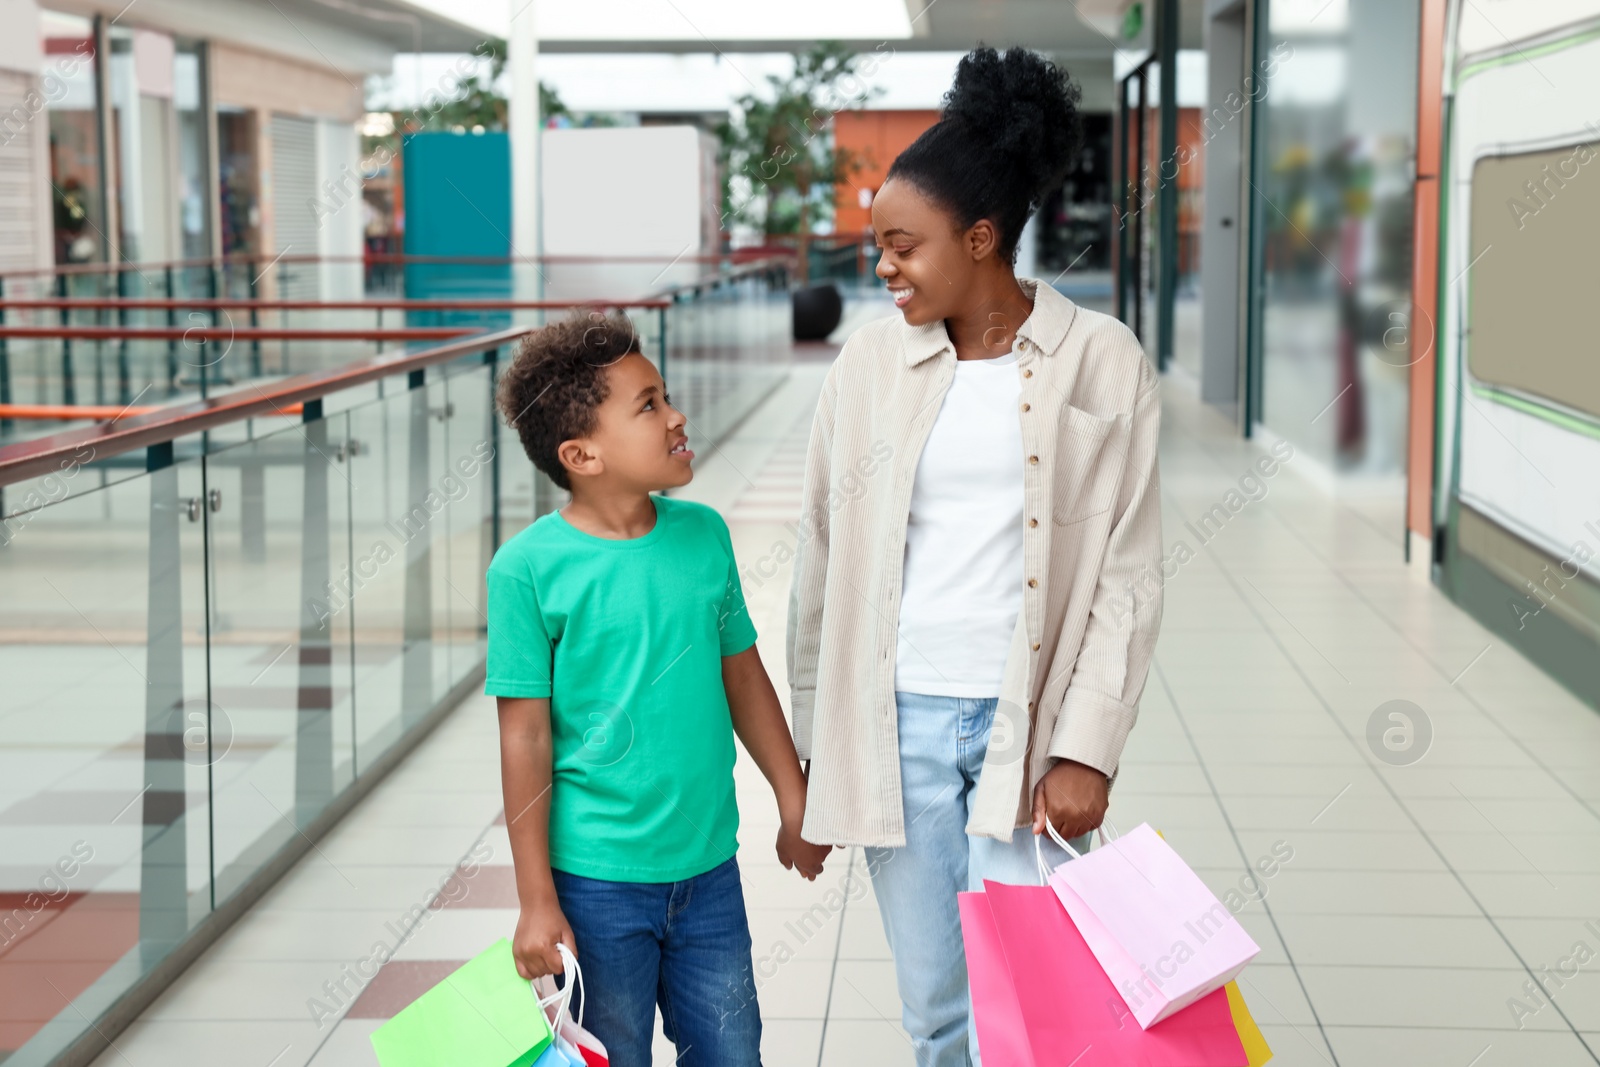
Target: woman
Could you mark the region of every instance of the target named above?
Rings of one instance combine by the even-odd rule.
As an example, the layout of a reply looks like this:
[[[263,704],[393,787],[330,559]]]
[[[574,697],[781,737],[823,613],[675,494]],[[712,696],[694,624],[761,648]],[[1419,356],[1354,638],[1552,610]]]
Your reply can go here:
[[[1098,827],[1146,676],[1161,613],[1157,378],[1130,330],[1108,316],[1078,308],[1046,284],[1015,277],[1012,262],[1027,217],[1062,180],[1076,142],[1078,93],[1060,69],[1030,51],[979,49],[962,59],[941,119],[895,160],[872,209],[883,277],[901,315],[863,326],[850,337],[823,386],[809,447],[802,523],[790,607],[788,658],[796,745],[811,777],[803,837],[817,843],[864,845],[919,1063],[953,1067],[976,1060],[956,894],[991,881],[1037,882],[1033,842],[1048,820],[1068,839]]]

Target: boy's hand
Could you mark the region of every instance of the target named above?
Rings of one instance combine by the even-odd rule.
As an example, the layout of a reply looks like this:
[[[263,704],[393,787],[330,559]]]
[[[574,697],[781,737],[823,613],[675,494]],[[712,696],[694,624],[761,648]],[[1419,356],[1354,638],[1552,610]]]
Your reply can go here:
[[[574,935],[557,902],[553,898],[547,903],[522,907],[512,943],[515,963],[520,976],[529,980],[542,976],[563,973],[564,964],[557,947],[558,942],[564,943],[577,955]]]
[[[801,837],[799,820],[784,820],[780,826],[776,847],[779,860],[786,869],[795,869],[808,880],[813,880],[822,873],[824,862],[833,846],[812,844]]]

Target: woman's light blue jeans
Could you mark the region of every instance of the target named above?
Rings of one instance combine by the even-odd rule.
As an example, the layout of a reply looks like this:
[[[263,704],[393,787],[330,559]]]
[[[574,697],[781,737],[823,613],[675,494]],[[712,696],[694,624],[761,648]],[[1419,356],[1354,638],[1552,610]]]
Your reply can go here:
[[[938,696],[896,692],[900,764],[907,844],[900,849],[868,848],[866,859],[896,969],[904,1026],[914,1042],[918,1067],[960,1067],[981,1063],[971,1014],[957,893],[982,890],[984,880],[1015,884],[1040,884],[1032,835],[1026,828],[1016,831],[1010,843],[964,833],[974,793],[982,769],[997,700]],[[1052,867],[1068,860],[1067,854],[1045,839],[1045,859]],[[1074,847],[1088,847],[1087,837],[1073,842]]]

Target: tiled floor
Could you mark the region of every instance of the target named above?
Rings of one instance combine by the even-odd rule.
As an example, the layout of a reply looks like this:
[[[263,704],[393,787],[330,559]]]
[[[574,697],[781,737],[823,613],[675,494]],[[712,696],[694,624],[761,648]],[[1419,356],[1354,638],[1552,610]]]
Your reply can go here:
[[[1600,752],[1600,719],[1465,616],[1401,560],[1399,489],[1329,497],[1298,454],[1272,477],[1240,484],[1259,456],[1177,378],[1166,385],[1163,468],[1168,577],[1164,633],[1111,807],[1118,825],[1154,824],[1220,893],[1231,888],[1251,898],[1240,917],[1264,950],[1241,985],[1281,1064],[1503,1066],[1600,1064]],[[468,700],[398,772],[118,1040],[103,1067],[239,1064],[330,1067],[374,1063],[367,1037],[383,1018],[450,967],[510,932],[516,917],[500,810],[493,703]],[[780,869],[773,858],[774,807],[747,759],[738,766],[745,868],[766,1028],[765,1061],[772,1066],[912,1063],[900,1026],[892,965],[858,855],[838,854],[815,885]],[[767,666],[781,680],[787,569],[769,562],[793,537],[783,523],[797,510],[803,440],[825,364],[806,363],[728,443],[705,458],[689,493],[728,515]],[[1409,700],[1414,743],[1397,754],[1369,736],[1380,705]],[[1249,873],[1273,848],[1293,853],[1269,878]],[[1197,520],[1216,503],[1229,517],[1202,537]],[[1530,997],[1537,980],[1554,1000]]]

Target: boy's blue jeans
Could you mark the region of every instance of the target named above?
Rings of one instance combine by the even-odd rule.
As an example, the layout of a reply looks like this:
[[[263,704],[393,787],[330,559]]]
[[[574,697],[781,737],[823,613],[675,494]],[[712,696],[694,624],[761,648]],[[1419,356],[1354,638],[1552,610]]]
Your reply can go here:
[[[1008,884],[1040,884],[1032,835],[1026,827],[1015,831],[1010,842],[965,834],[972,796],[982,770],[997,702],[995,698],[965,698],[897,692],[899,757],[907,843],[903,848],[867,848],[866,857],[886,934],[893,955],[905,1028],[913,1040],[917,1067],[959,1067],[981,1063],[972,1023],[957,893],[982,890],[984,879]],[[1046,860],[1053,868],[1069,858],[1047,838],[1042,842]],[[1072,842],[1080,851],[1088,847],[1087,837]]]
[[[759,1064],[761,1028],[752,961],[752,946],[736,859],[730,859],[706,873],[674,883],[629,883],[591,879],[560,871],[552,871],[560,907],[573,930],[584,979],[583,1025],[606,1046],[612,1067],[651,1067],[655,1009],[660,1006],[665,1034],[678,1048],[680,1067],[748,1067]],[[575,1017],[580,1005],[575,995],[573,1006]]]

